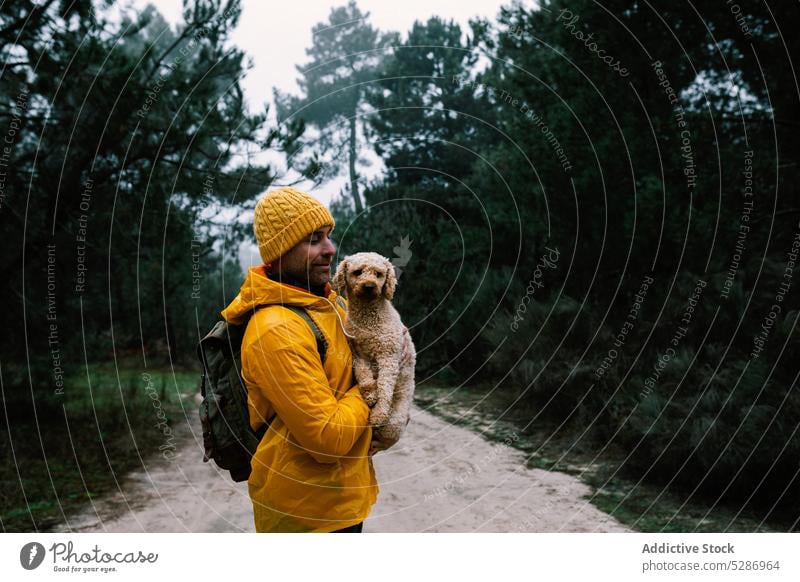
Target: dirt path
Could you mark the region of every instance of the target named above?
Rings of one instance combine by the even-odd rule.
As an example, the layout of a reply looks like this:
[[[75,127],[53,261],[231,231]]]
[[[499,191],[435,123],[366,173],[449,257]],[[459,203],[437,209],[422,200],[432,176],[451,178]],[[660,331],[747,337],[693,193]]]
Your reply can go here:
[[[626,527],[586,502],[588,487],[567,474],[526,468],[524,454],[506,444],[489,442],[478,433],[453,425],[416,407],[407,434],[398,445],[375,456],[374,462],[381,490],[378,501],[364,527],[364,532],[585,532],[628,531]],[[156,455],[144,469],[132,474],[123,481],[122,491],[99,500],[55,531],[163,532],[253,532],[252,515],[246,483],[234,483],[211,463],[202,463],[201,445],[185,428],[175,458],[170,461]]]

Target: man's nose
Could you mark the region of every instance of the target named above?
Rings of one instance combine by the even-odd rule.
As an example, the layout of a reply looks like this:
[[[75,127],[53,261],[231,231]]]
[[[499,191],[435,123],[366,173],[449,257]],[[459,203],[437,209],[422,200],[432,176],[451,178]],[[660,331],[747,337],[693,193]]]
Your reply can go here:
[[[322,255],[334,255],[336,251],[336,247],[332,240],[329,238],[326,240],[322,250]]]

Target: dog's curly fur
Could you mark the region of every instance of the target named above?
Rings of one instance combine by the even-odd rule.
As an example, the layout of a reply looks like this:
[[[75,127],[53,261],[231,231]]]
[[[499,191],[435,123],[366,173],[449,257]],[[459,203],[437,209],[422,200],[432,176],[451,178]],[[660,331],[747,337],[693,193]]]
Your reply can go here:
[[[388,259],[377,253],[361,252],[347,257],[340,262],[332,282],[332,288],[348,299],[348,310],[345,330],[349,336],[354,357],[356,378],[366,403],[371,407],[370,422],[382,442],[393,443],[399,439],[408,421],[414,390],[414,371],[416,360],[416,352],[409,336],[410,356],[408,363],[401,365],[404,337],[404,327],[398,313],[391,303],[397,283],[394,267]]]

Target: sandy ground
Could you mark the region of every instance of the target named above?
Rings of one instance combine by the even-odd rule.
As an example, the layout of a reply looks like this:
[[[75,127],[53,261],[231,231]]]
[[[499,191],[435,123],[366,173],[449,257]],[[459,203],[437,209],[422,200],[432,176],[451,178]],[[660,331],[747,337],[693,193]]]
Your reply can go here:
[[[525,468],[525,454],[505,444],[489,442],[477,433],[451,424],[416,407],[406,436],[394,447],[373,457],[380,487],[379,498],[364,526],[364,532],[621,532],[629,529],[586,502],[590,488],[568,474]],[[202,446],[187,429],[181,435],[176,457],[170,461],[157,454],[142,470],[132,473],[122,481],[121,491],[98,500],[54,531],[143,532],[254,532],[246,483],[233,483],[226,472],[219,472],[213,463],[202,463]]]

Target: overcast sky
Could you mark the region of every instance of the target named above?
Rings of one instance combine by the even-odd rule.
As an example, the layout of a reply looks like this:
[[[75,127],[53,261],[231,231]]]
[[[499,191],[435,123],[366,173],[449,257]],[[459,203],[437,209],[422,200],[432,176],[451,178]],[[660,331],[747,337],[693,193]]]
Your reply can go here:
[[[252,107],[270,101],[273,86],[285,91],[297,92],[295,65],[307,63],[305,50],[312,42],[311,30],[314,25],[327,20],[332,8],[345,5],[347,1],[303,0],[275,2],[267,0],[242,0],[242,14],[237,28],[232,36],[234,43],[253,58],[255,67],[243,85]],[[424,21],[434,15],[455,20],[467,31],[469,19],[477,15],[494,19],[501,5],[510,4],[510,0],[358,0],[357,4],[362,11],[370,14],[369,23],[383,31],[398,31],[405,36],[415,20]],[[155,5],[169,23],[174,24],[181,19],[182,0],[134,0],[134,6]]]
[[[312,42],[311,28],[317,23],[327,21],[331,8],[346,5],[347,0],[300,0],[276,2],[268,0],[242,0],[242,14],[237,28],[232,35],[232,41],[252,59],[254,67],[243,81],[242,85],[251,110],[256,111],[262,110],[265,103],[272,103],[272,90],[275,86],[283,92],[298,93],[296,66],[308,62],[305,50]],[[425,21],[435,15],[456,21],[468,32],[468,20],[476,15],[495,20],[501,5],[511,4],[510,0],[357,0],[360,11],[369,13],[369,23],[383,31],[399,31],[404,38],[415,20]],[[141,9],[152,3],[172,26],[181,20],[182,0],[131,0],[132,6]],[[327,205],[340,191],[348,179],[343,176],[310,192]],[[255,245],[246,245],[239,256],[243,266],[259,262]],[[278,166],[282,165],[282,157],[265,152],[265,159]],[[370,170],[370,174],[380,170],[380,164],[374,164]]]

